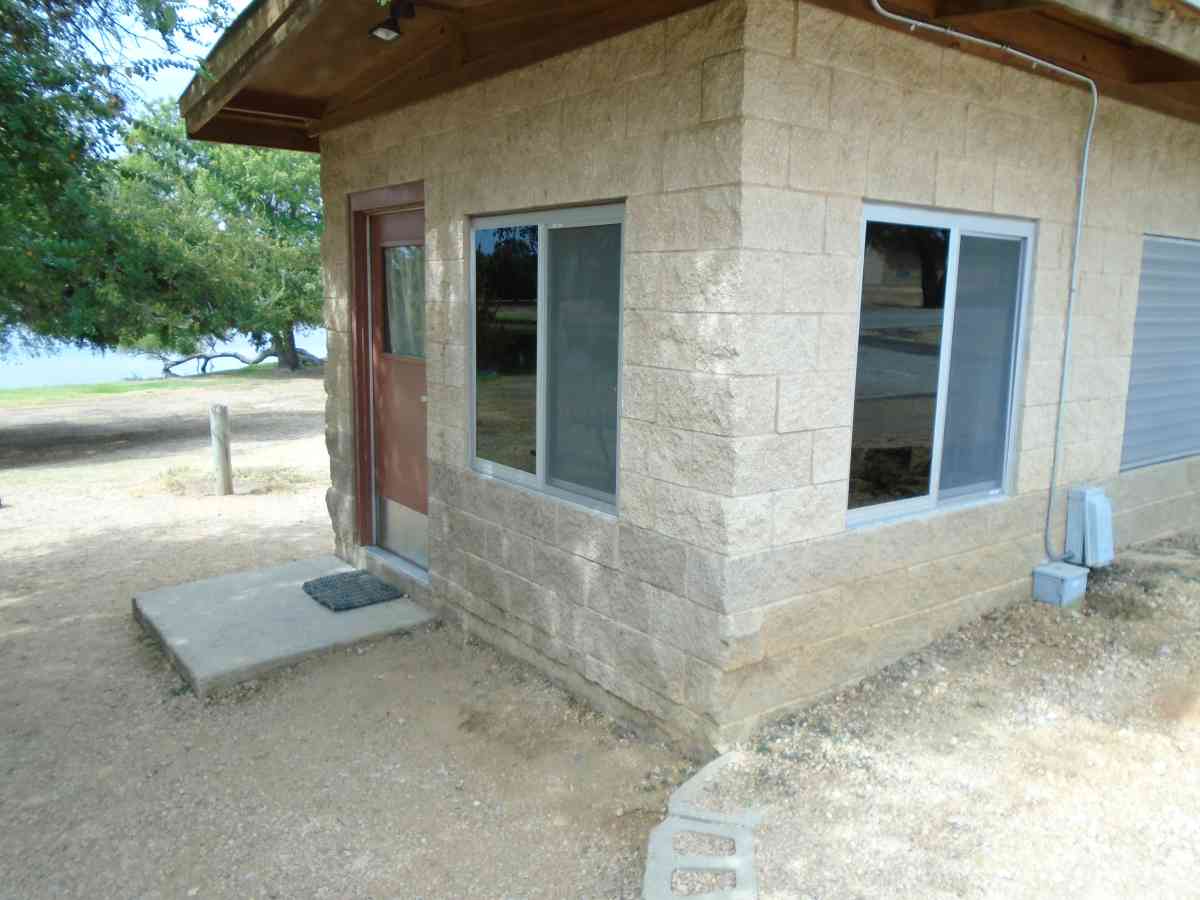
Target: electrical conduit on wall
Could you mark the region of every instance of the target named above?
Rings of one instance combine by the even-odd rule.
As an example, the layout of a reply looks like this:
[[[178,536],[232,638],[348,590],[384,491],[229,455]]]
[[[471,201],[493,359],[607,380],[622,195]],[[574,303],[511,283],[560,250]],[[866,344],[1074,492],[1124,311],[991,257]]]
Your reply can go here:
[[[1078,186],[1076,222],[1071,250],[1070,278],[1058,405],[1056,415],[1054,444],[1049,485],[1049,494],[1044,529],[1044,547],[1049,560],[1060,561],[1067,557],[1065,548],[1061,553],[1055,549],[1053,539],[1053,513],[1059,464],[1062,451],[1064,409],[1066,404],[1070,371],[1074,305],[1078,286],[1079,251],[1085,212],[1087,172],[1099,100],[1099,94],[1095,82],[1088,77],[1004,44],[892,12],[884,8],[878,0],[870,0],[872,6],[879,15],[887,20],[907,26],[910,31],[920,29],[1003,52],[1030,63],[1035,70],[1040,67],[1087,85],[1092,101],[1082,153]]]

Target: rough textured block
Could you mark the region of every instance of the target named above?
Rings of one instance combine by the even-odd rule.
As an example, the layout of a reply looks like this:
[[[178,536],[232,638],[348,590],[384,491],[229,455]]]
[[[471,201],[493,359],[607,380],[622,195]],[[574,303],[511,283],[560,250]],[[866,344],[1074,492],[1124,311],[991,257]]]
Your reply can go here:
[[[818,253],[823,245],[826,201],[824,196],[762,187],[747,186],[741,191],[743,231],[743,247],[806,253]]]
[[[743,114],[759,118],[779,120],[791,125],[822,128],[827,126],[829,113],[828,100],[831,73],[829,69],[810,65],[804,62],[756,52],[746,52],[745,57],[745,81],[743,103]]]
[[[868,140],[864,134],[840,134],[822,129],[796,128],[791,131],[791,143],[788,182],[791,187],[804,190],[863,195],[866,190]]]
[[[873,144],[870,151],[868,170],[868,193],[873,197],[887,201],[929,205],[934,202],[936,174],[936,155],[922,149],[914,149],[909,146],[893,144],[889,145]]]
[[[686,547],[678,541],[664,535],[621,523],[618,528],[619,556],[622,569],[630,575],[674,593],[682,593],[685,585],[686,561]]]
[[[848,489],[846,482],[831,482],[786,490],[778,491],[772,495],[772,511],[774,543],[780,545],[803,541],[836,533],[844,530]]]
[[[658,420],[664,424],[701,432],[730,435],[763,433],[774,430],[777,379],[770,376],[736,376],[675,372],[662,372],[659,384]]]
[[[852,393],[854,374],[852,370],[816,371],[797,376],[780,377],[779,384],[778,430],[784,432],[850,426],[853,409]]]
[[[738,120],[726,120],[719,122],[699,125],[685,131],[674,132],[668,135],[663,148],[664,187],[667,191],[734,183],[742,179],[742,162],[743,126]]]
[[[616,566],[617,526],[615,517],[569,504],[558,504],[557,516],[556,543],[560,548],[607,566]]]
[[[815,253],[800,253],[784,255],[781,263],[785,297],[784,308],[796,312],[823,312],[857,316],[861,300],[858,289],[859,271],[858,259],[846,256]],[[855,221],[856,235],[859,222]]]
[[[661,482],[656,486],[656,529],[681,541],[726,553],[745,552],[767,546],[770,541],[770,495],[739,497],[722,497],[703,491]]]

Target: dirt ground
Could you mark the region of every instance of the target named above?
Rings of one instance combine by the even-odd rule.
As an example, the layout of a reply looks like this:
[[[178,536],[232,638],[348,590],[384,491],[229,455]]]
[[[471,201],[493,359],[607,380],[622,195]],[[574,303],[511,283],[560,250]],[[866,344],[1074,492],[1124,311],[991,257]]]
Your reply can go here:
[[[756,861],[763,899],[881,897],[1200,897],[1200,535],[1183,535],[1119,554],[1119,566],[1093,578],[1083,612],[1062,612],[1032,602],[992,615],[814,708],[760,730],[740,751],[734,764],[708,787],[707,799],[717,807],[751,806],[765,812]]]
[[[319,376],[272,380],[213,380],[199,388],[98,398],[0,413],[0,822],[0,897],[475,898],[632,898],[639,895],[646,835],[661,817],[667,792],[690,772],[689,763],[667,748],[642,742],[581,707],[527,668],[439,628],[315,659],[205,703],[195,700],[130,616],[130,597],[136,591],[330,552],[330,535],[323,499],[329,471],[322,434],[324,395]],[[238,496],[207,497],[207,406],[214,401],[231,405]]]

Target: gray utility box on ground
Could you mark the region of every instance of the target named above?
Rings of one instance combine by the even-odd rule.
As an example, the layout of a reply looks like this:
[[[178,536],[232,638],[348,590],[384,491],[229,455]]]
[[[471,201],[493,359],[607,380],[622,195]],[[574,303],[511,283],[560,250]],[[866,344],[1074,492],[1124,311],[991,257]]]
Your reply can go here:
[[[1033,575],[1034,583],[1034,597],[1039,601],[1060,607],[1073,606],[1081,600],[1086,592],[1088,569],[1065,562],[1055,562],[1041,565],[1035,568]]]
[[[1067,561],[1078,565],[1096,568],[1110,565],[1114,559],[1114,545],[1111,504],[1101,487],[1079,486],[1070,489],[1068,500],[1067,531]]]

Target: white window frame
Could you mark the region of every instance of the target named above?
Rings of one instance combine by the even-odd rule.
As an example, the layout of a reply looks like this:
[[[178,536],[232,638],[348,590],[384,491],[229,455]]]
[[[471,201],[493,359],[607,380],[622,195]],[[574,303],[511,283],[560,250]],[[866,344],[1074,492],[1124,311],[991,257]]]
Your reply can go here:
[[[468,400],[468,452],[472,469],[482,474],[511,482],[529,489],[615,515],[617,500],[616,492],[609,496],[580,485],[552,482],[546,472],[546,407],[548,395],[548,298],[547,293],[549,233],[555,229],[617,224],[621,226],[621,245],[618,262],[618,324],[616,453],[613,466],[619,471],[623,354],[623,275],[625,231],[624,226],[625,208],[621,202],[594,206],[562,208],[515,214],[474,217],[470,221],[467,249],[469,253]],[[476,387],[477,383],[476,284],[476,233],[500,227],[536,227],[538,232],[537,297],[536,448],[534,474],[478,457]]]
[[[847,527],[854,528],[927,513],[997,501],[1014,494],[1016,445],[1020,419],[1019,399],[1023,396],[1028,317],[1037,229],[1034,221],[866,202],[861,224],[860,245],[863,249],[859,275],[858,314],[862,312],[862,286],[866,261],[866,235],[868,222],[946,229],[949,233],[942,339],[940,350],[929,489],[925,495],[847,510]],[[1021,269],[1018,278],[1020,293],[1014,312],[1016,323],[1011,351],[1012,357],[1009,385],[1008,417],[1004,439],[1004,461],[1000,487],[973,492],[961,488],[945,498],[940,493],[940,476],[957,292],[960,243],[963,236],[1018,240],[1022,244]]]

